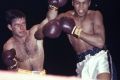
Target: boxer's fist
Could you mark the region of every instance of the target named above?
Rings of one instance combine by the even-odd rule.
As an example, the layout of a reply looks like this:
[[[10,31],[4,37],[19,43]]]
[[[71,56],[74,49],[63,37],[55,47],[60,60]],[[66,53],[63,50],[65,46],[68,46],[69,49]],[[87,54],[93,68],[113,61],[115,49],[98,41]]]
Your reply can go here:
[[[67,0],[48,0],[49,5],[52,9],[53,6],[54,9],[54,7],[58,8],[64,6],[67,2]]]
[[[43,33],[45,37],[52,38],[56,38],[60,36],[62,29],[60,26],[59,21],[55,19],[54,19],[50,21],[43,27]]]
[[[15,49],[10,49],[12,50],[8,50],[4,52],[2,56],[3,56],[3,60],[5,64],[8,68],[9,69],[16,69],[17,67],[17,60],[15,58],[16,53]]]
[[[80,37],[80,34],[82,30],[80,27],[75,26],[75,22],[74,19],[67,17],[61,17],[60,20],[60,25],[62,28],[63,32],[68,33],[66,34],[71,34],[76,37]]]
[[[43,39],[45,37],[51,38],[55,38],[59,37],[62,31],[62,28],[60,26],[59,20],[54,19],[48,22],[48,23],[44,25],[42,29],[38,29],[35,33],[35,35],[34,35],[37,40]]]
[[[68,33],[66,34],[71,34],[72,31],[75,25],[75,23],[73,19],[68,17],[63,17],[61,18],[60,19],[60,24],[62,28],[63,32]]]

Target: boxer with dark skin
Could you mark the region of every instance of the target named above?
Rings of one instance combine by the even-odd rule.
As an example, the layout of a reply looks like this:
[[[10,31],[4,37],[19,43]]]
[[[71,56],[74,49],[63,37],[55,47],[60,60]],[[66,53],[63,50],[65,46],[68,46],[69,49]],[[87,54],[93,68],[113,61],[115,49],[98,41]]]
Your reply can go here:
[[[74,10],[70,10],[64,13],[59,14],[54,20],[56,20],[56,22],[52,21],[54,22],[49,21],[47,24],[47,28],[49,25],[49,27],[54,26],[55,28],[59,27],[61,31],[61,28],[63,32],[67,34],[70,42],[76,52],[76,53],[78,57],[77,67],[76,71],[79,77],[84,80],[94,79],[95,80],[111,80],[110,66],[109,63],[108,58],[108,54],[107,50],[103,49],[105,45],[105,32],[104,27],[102,14],[97,10],[98,11],[90,10],[88,9],[91,3],[91,0],[72,0],[72,4],[74,8]],[[36,37],[39,38],[40,36]],[[40,35],[40,33],[37,34]]]
[[[94,51],[94,48],[102,49],[104,47],[105,43],[105,32],[103,22],[103,18],[101,13],[100,12],[100,11],[89,10],[88,8],[89,8],[91,1],[92,0],[72,0],[72,5],[74,8],[74,10],[70,10],[64,13],[59,14],[57,18],[58,19],[60,19],[62,23],[61,24],[62,27],[64,32],[67,33],[68,37],[70,42],[77,54],[77,55],[81,55],[81,53],[88,53],[88,51]],[[104,68],[102,65],[104,65],[101,60],[98,60],[98,62],[96,62],[97,66],[99,63],[101,63],[99,66],[102,71],[100,72],[99,68],[96,66],[95,69],[96,67],[95,71],[93,68],[93,74],[89,73],[92,72],[87,68],[82,68],[82,66],[80,66],[77,70],[78,75],[82,78],[85,78],[85,76],[89,77],[91,79],[108,80],[112,79],[111,78],[110,73],[108,68],[109,68],[107,60],[107,57],[105,56],[105,58],[104,58],[107,65],[107,67],[105,64]],[[92,60],[91,56],[87,55],[89,56],[82,62],[85,62],[83,66],[84,67],[88,67],[92,69],[92,65],[91,66],[87,66],[89,64],[91,64],[93,63],[89,63],[90,58]],[[69,25],[73,25],[73,21],[72,23],[69,19],[68,22],[66,22],[64,21],[68,18],[70,18],[74,20],[76,28],[75,28],[71,30],[71,27],[73,27]],[[78,65],[79,65],[83,64],[79,62]],[[105,55],[104,54],[105,53],[99,53],[101,54]],[[97,57],[93,62],[96,60],[97,61]],[[93,77],[94,73],[96,76]],[[86,71],[87,69],[87,72],[83,72]],[[99,54],[94,54],[97,55]],[[101,52],[100,50],[99,52]],[[96,53],[98,53],[97,51]],[[98,69],[98,73],[97,71]],[[71,23],[68,23],[69,22]],[[106,55],[106,52],[105,54]],[[94,66],[94,63],[93,64]],[[85,70],[82,70],[83,69]]]
[[[8,23],[8,28],[12,33],[13,36],[7,40],[3,47],[3,60],[6,65],[8,69],[9,70],[13,70],[17,71],[22,70],[35,71],[40,72],[44,70],[43,68],[44,62],[44,55],[43,40],[44,34],[43,36],[42,30],[45,24],[49,21],[53,19],[57,16],[57,12],[59,12],[55,9],[59,8],[59,4],[61,4],[63,6],[62,1],[64,2],[65,0],[61,0],[61,2],[60,3],[58,1],[57,5],[54,6],[54,2],[51,1],[51,3],[49,3],[49,10],[46,18],[39,24],[35,25],[29,30],[26,29],[26,17],[24,13],[18,10],[10,10],[6,12],[6,19]],[[35,32],[39,29],[41,31],[39,36],[42,38],[38,40],[35,37]],[[58,0],[56,0],[57,3]]]
[[[65,13],[60,14],[59,17],[59,18],[62,17],[70,17],[74,19],[76,26],[82,29],[82,31],[81,31],[79,39],[73,36],[69,35],[68,36],[70,41],[74,48],[77,53],[87,51],[85,50],[91,49],[95,46],[101,48],[103,48],[105,41],[104,30],[104,26],[102,20],[103,20],[102,17],[101,13],[98,11],[96,11],[88,10],[88,8],[90,4],[90,0],[73,0],[73,2],[72,3],[75,9],[76,10],[72,10]]]
[[[86,51],[91,50],[95,47],[102,49],[104,47],[105,43],[105,34],[104,30],[103,19],[102,14],[98,11],[88,10],[89,6],[90,6],[91,0],[72,0],[72,4],[74,8],[74,10],[68,11],[64,13],[61,13],[58,17],[59,20],[62,17],[67,17],[71,18],[75,21],[76,29],[77,30],[79,31],[76,33],[74,33],[75,31],[68,34],[68,39],[69,37],[70,42],[72,45],[77,54],[78,55],[79,55],[84,52],[88,52]],[[95,73],[97,74],[96,79],[103,80],[110,80],[110,73],[108,72],[104,72],[100,73]],[[82,73],[80,73],[81,76],[79,77],[82,77]],[[108,67],[110,66],[105,66]],[[64,29],[63,31],[65,31]],[[103,65],[102,63],[101,65]],[[74,36],[75,35],[77,36]]]

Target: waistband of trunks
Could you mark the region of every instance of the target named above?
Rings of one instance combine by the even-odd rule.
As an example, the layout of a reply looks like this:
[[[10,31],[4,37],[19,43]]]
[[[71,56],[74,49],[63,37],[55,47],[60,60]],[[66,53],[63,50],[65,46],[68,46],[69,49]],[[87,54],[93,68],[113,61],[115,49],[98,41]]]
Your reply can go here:
[[[92,56],[94,56],[94,55],[102,50],[105,50],[100,48],[95,47],[93,48],[79,54],[80,55],[77,55],[79,63],[80,62],[85,59],[85,56],[89,54]]]

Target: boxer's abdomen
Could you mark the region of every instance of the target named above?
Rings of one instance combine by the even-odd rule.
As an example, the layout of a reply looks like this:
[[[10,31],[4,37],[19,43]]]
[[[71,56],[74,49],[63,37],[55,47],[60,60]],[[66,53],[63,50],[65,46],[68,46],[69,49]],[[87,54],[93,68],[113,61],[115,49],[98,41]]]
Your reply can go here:
[[[43,69],[43,64],[44,60],[43,62],[44,58],[44,55],[37,54],[31,57],[32,56],[30,56],[24,60],[19,62],[18,66],[19,64],[19,68],[29,70],[39,71]]]
[[[78,39],[72,36],[69,36],[69,39],[71,44],[76,52],[76,53],[85,52],[85,51],[93,48],[93,47],[80,39]]]

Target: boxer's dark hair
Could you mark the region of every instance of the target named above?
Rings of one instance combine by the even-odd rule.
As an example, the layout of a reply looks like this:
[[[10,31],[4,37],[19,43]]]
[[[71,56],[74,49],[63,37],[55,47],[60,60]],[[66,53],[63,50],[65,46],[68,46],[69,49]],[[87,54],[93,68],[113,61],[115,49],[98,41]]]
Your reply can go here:
[[[21,11],[16,9],[13,9],[6,11],[5,15],[6,17],[7,24],[11,24],[14,19],[17,18],[26,18],[25,14]]]
[[[90,1],[92,0],[87,0]],[[75,0],[71,0],[73,1]]]

